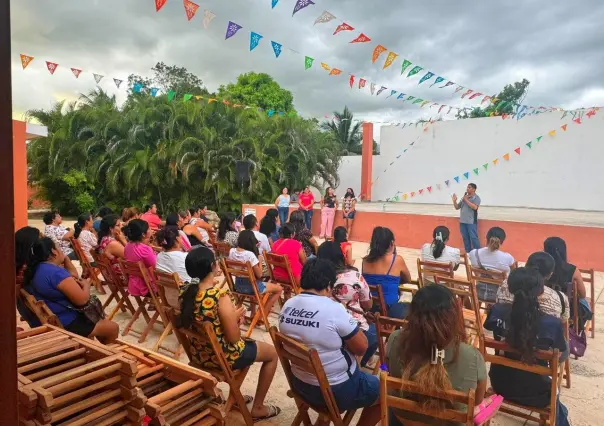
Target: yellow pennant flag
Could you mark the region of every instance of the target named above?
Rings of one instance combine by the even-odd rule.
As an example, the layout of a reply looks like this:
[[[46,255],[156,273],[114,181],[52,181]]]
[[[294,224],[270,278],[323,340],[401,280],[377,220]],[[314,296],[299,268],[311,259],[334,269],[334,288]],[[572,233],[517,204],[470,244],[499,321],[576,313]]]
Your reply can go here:
[[[195,96],[195,99],[198,100],[202,99],[202,97],[200,96]]]
[[[549,133],[549,135],[553,137],[555,136],[556,132],[555,130],[551,130]]]
[[[403,199],[406,200],[407,198],[407,194],[403,194]]]
[[[393,52],[389,52],[387,58],[383,67],[383,69],[385,69],[390,66],[399,55]]]
[[[330,71],[331,67],[324,63],[321,63],[321,66],[324,70],[329,71]]]
[[[209,98],[208,100],[208,104],[213,102],[217,102],[218,100],[213,98]]]

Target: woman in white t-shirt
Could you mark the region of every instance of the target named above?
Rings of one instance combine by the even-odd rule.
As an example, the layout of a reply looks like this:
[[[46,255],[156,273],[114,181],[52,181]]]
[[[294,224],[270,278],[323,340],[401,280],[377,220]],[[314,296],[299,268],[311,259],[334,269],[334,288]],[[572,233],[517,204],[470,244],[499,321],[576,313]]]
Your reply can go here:
[[[368,341],[359,324],[346,310],[344,306],[330,297],[337,280],[337,268],[331,261],[320,258],[308,259],[304,266],[300,285],[302,289],[301,294],[289,299],[282,308],[279,321],[280,332],[317,351],[330,387],[340,412],[364,408],[357,425],[374,426],[380,421],[380,405],[376,403],[379,397],[379,378],[363,371],[357,361],[357,357],[363,356],[368,348]],[[326,407],[317,378],[295,365],[292,365],[293,380],[292,387],[304,400],[312,406]]]
[[[232,248],[229,253],[229,259],[244,263],[249,262],[253,270],[256,280],[258,290],[261,294],[267,292],[271,294],[267,303],[265,310],[269,312],[274,304],[280,296],[283,290],[279,284],[273,283],[265,283],[261,281],[262,275],[261,257],[258,251],[258,242],[252,230],[244,230],[239,233],[236,248]],[[235,284],[235,291],[246,294],[255,294],[252,286],[248,279],[240,277],[236,277]]]
[[[450,230],[445,226],[437,226],[433,232],[433,242],[424,244],[421,253],[421,260],[448,264],[452,261],[456,270],[461,262],[460,253],[460,249],[454,248],[447,245],[450,235]]]
[[[98,247],[98,238],[94,230],[93,225],[94,221],[90,213],[84,213],[79,216],[74,228],[75,229],[74,238],[77,239],[81,247],[89,262],[94,266],[96,265],[90,251]]]
[[[508,277],[512,269],[514,269],[515,261],[512,255],[499,249],[506,238],[505,231],[499,227],[492,227],[487,234],[487,247],[473,250],[468,254],[472,266],[487,270],[491,270],[504,272]],[[495,303],[499,286],[495,284],[483,283],[478,282],[476,287],[479,299],[489,301]]]
[[[189,283],[193,280],[187,273],[185,265],[185,261],[187,254],[183,249],[181,238],[182,238],[174,227],[167,227],[157,232],[156,236],[156,240],[160,246],[165,250],[157,254],[156,269],[162,272],[176,273],[183,283]]]

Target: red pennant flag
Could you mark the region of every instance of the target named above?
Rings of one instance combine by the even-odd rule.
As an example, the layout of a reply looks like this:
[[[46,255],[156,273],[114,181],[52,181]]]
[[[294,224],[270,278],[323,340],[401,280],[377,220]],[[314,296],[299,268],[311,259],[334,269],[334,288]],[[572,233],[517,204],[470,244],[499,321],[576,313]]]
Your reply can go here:
[[[30,62],[35,58],[27,55],[21,54],[20,55],[23,69],[25,69],[30,63]]]
[[[418,191],[420,195],[423,193],[423,189],[419,189],[419,191]]]
[[[468,98],[471,100],[482,95],[482,93],[474,93],[473,95]]]
[[[223,104],[228,105],[230,104],[230,102],[226,100],[223,100]]]
[[[361,33],[358,37],[350,42],[351,43],[362,43],[371,41],[371,39],[367,36],[365,34]]]
[[[507,152],[503,157],[506,161],[509,161],[510,156]]]
[[[184,0],[184,6],[188,20],[191,21],[191,20],[195,15],[199,7],[200,6],[196,4],[189,0]]]
[[[349,82],[350,86],[350,88],[352,88],[354,84],[355,78],[355,77],[356,76],[352,75],[351,74]]]
[[[366,83],[366,80],[364,79],[360,79],[359,82],[359,89],[364,88]]]
[[[441,106],[438,111],[438,114],[440,114],[442,110],[442,109],[446,107],[446,105],[441,105]]]
[[[53,63],[48,61],[46,61],[48,71],[52,74],[55,72],[58,66],[58,64],[57,63]]]
[[[567,124],[565,124],[561,126],[561,129],[565,131],[567,130]]]
[[[76,78],[79,78],[79,76],[82,71],[81,69],[71,68],[72,73],[73,73]]]
[[[354,30],[354,28],[346,23],[341,23],[343,24],[339,25],[338,26],[333,34],[334,35],[342,31],[350,31]]]
[[[577,118],[573,120],[574,122],[578,124],[582,124],[581,121],[581,119],[579,118]]]
[[[380,45],[377,45],[374,50],[373,53],[372,58],[372,62],[375,63],[381,54],[388,50],[384,46]]]
[[[429,186],[427,188],[428,192],[431,192],[432,188],[433,187]]]
[[[519,156],[520,154],[521,148],[519,147],[514,150]]]
[[[160,9],[166,4],[167,0],[155,0],[156,7],[156,11],[159,12]]]
[[[592,111],[589,111],[586,115],[590,118],[594,116],[595,114],[596,116],[596,114],[595,110],[590,110]]]

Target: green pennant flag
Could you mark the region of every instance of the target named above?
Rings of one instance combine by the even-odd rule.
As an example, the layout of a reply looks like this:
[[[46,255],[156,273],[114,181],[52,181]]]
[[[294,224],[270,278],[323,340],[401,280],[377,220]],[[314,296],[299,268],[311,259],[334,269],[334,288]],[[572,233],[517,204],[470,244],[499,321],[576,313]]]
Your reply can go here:
[[[483,166],[486,171],[488,168],[489,163],[485,163]]]
[[[292,111],[292,112],[289,113],[288,116],[293,117],[297,116],[296,115],[296,113]]]
[[[527,143],[526,144],[526,145],[530,150],[532,146],[532,141],[531,141]]]
[[[541,142],[540,141],[542,138],[542,136],[540,136],[536,138],[537,142]]]
[[[168,100],[170,101],[174,100],[176,93],[175,91],[169,91],[168,94]]]
[[[305,58],[305,68],[306,70],[312,67],[314,60],[315,59],[307,56]]]
[[[420,72],[420,71],[424,68],[420,66],[416,66],[408,73],[407,77],[410,77]]]
[[[415,104],[423,102],[423,99],[417,99],[412,103]]]
[[[474,169],[473,170],[476,175],[480,174],[479,173],[479,168],[476,168]]]
[[[411,62],[406,59],[403,62],[401,71],[401,75],[405,72],[408,67],[413,63]]]
[[[183,98],[183,101],[186,102],[192,98],[194,96],[191,94],[185,94]]]

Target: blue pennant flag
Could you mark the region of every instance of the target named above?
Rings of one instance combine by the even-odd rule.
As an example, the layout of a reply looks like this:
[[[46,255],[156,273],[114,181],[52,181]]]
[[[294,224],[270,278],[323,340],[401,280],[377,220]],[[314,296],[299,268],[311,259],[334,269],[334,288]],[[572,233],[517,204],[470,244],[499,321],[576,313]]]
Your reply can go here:
[[[279,0],[272,0],[272,8],[274,9],[277,4]]]
[[[398,92],[395,90],[391,90],[391,94],[386,98],[388,98],[392,96]]]
[[[437,77],[435,81],[430,87],[435,86],[433,85],[438,84],[444,81],[445,80],[444,78],[439,76],[440,77]]]
[[[141,83],[135,83],[133,86],[133,91],[134,93],[138,93],[142,90],[143,86]]]
[[[454,177],[454,179],[458,184],[459,182],[459,176],[455,176],[457,177]]]
[[[268,117],[272,117],[275,113],[275,110],[270,110],[267,112],[268,116]]]
[[[282,45],[274,41],[271,41],[272,46],[276,57],[278,58],[280,56],[282,49]]]
[[[464,176],[467,180],[469,177],[469,172],[465,172],[464,175]]]
[[[403,99],[405,95],[406,94],[402,93],[396,98],[399,99]]]
[[[156,96],[159,90],[159,88],[151,88],[151,96],[154,97]]]
[[[434,76],[434,73],[430,72],[428,72],[421,78],[418,84],[419,85],[423,83],[423,82],[428,80]]]
[[[263,36],[257,33],[253,32],[251,32],[250,41],[250,51],[254,50],[258,45]]]

